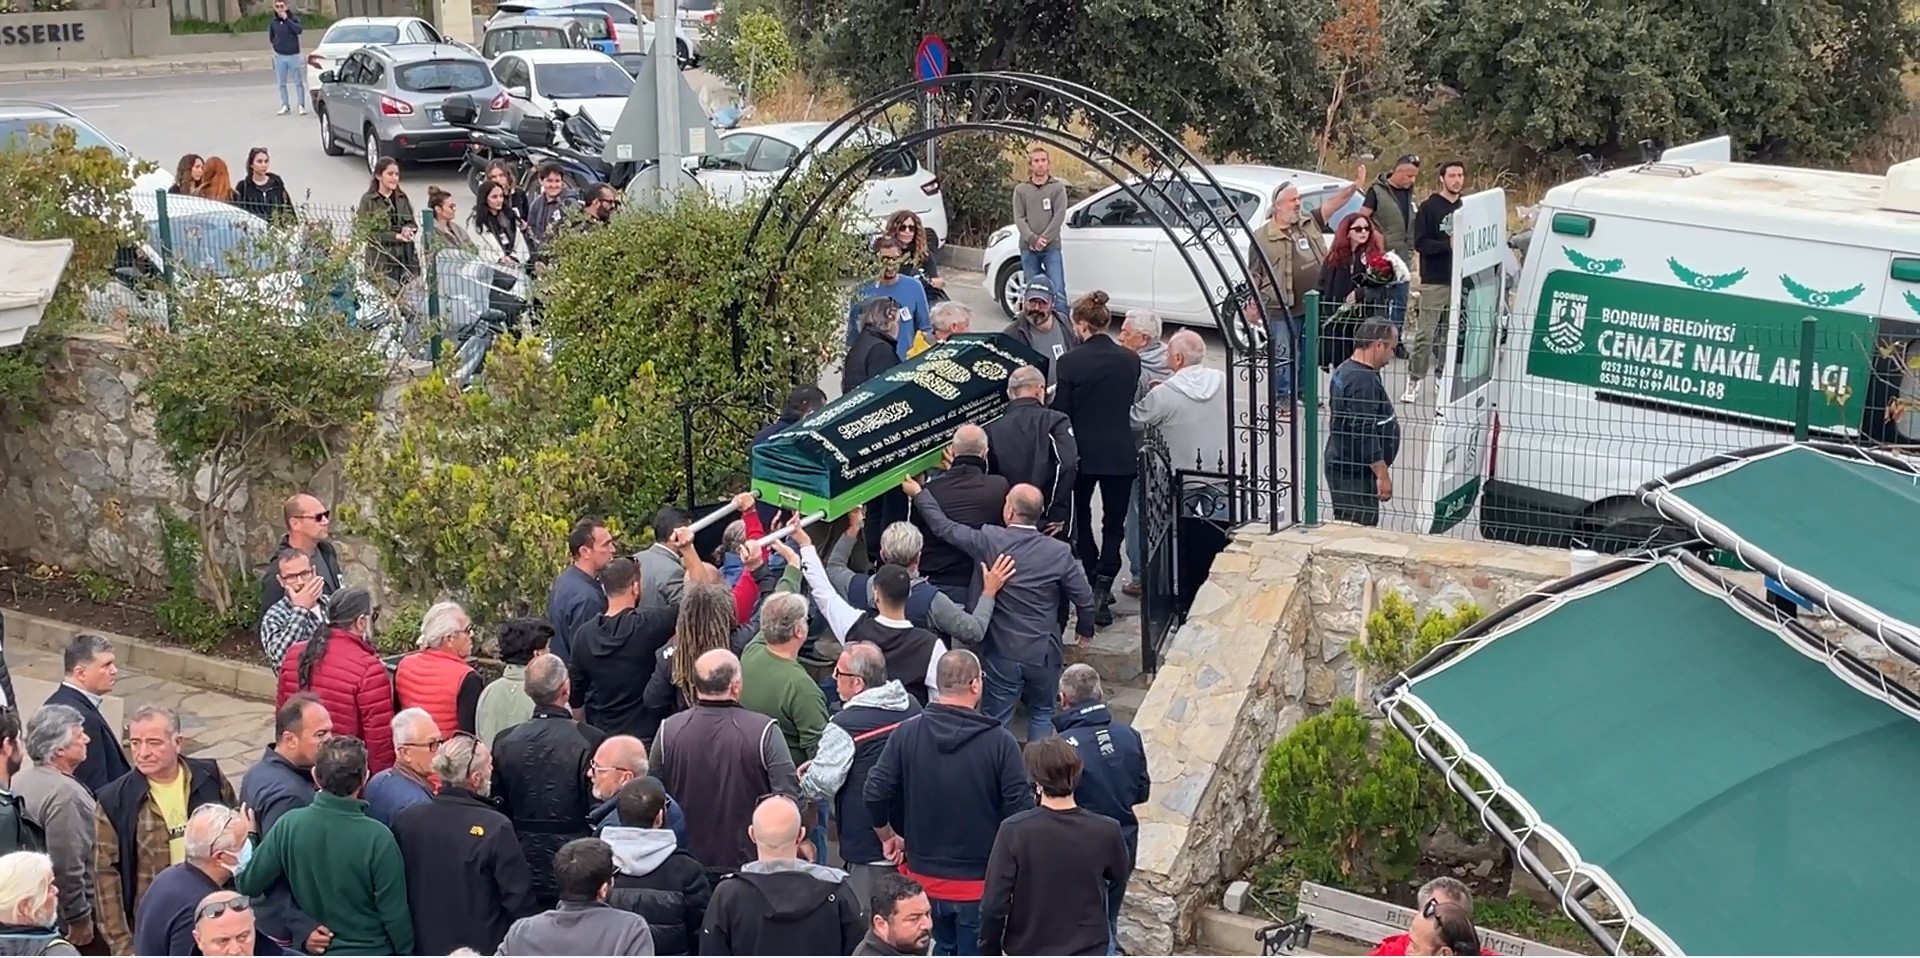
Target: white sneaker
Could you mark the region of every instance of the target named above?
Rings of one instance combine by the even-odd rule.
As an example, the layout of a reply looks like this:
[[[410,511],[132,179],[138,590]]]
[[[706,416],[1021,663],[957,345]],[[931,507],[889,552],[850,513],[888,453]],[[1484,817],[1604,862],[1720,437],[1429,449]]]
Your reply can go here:
[[[276,115],[280,115],[282,116],[287,115],[290,111],[288,106],[282,105],[278,110]]]
[[[307,114],[309,110],[303,105],[299,105],[296,109],[297,114],[303,116]]]
[[[1420,391],[1420,380],[1412,380],[1403,393],[1400,398],[1400,402],[1404,404],[1410,404],[1415,402],[1419,399]]]

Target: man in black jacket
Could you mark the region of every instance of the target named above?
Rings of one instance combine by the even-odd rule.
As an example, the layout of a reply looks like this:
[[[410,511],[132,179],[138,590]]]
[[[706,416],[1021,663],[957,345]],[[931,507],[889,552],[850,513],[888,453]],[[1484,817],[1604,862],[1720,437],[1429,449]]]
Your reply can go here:
[[[1142,740],[1138,732],[1114,716],[1105,702],[1105,691],[1097,671],[1089,664],[1077,663],[1064,669],[1060,682],[1060,711],[1054,724],[1062,740],[1077,751],[1084,768],[1073,796],[1078,806],[1119,822],[1127,849],[1129,871],[1136,862],[1138,824],[1134,807],[1150,800],[1151,782]],[[1123,881],[1110,889],[1108,904],[1109,935],[1117,941],[1117,917],[1127,884]]]
[[[1068,530],[1072,514],[1072,495],[1076,483],[1080,454],[1069,416],[1042,403],[1046,388],[1045,376],[1035,367],[1021,367],[1011,372],[1006,386],[1011,402],[1000,417],[987,426],[989,472],[1006,478],[1009,485],[1029,484],[1040,490],[1043,500],[1042,531],[1058,537]],[[1127,448],[1133,447],[1130,434]]]
[[[242,777],[240,801],[254,812],[257,835],[265,836],[284,813],[310,805],[317,787],[311,773],[322,745],[331,738],[333,721],[315,693],[302,691],[289,697],[275,712],[275,741]],[[314,936],[321,926],[295,904],[288,884],[282,879],[255,903],[256,932],[277,942],[317,954],[324,951],[329,935]]]
[[[1329,390],[1330,427],[1326,453],[1325,474],[1336,520],[1378,526],[1381,503],[1392,499],[1390,471],[1399,450],[1400,431],[1394,406],[1379,373],[1392,358],[1397,336],[1394,327],[1379,318],[1363,321],[1354,333],[1353,354],[1334,371]]]
[[[565,664],[550,653],[535,658],[527,667],[525,693],[536,703],[532,718],[499,734],[493,746],[493,790],[497,805],[513,823],[532,873],[534,894],[544,909],[559,901],[553,875],[554,854],[569,841],[593,834],[587,817],[593,806],[588,777],[592,756],[606,736],[595,727],[575,720],[567,706],[569,686]]]
[[[1069,417],[1080,453],[1073,490],[1073,519],[1076,551],[1097,598],[1096,624],[1103,627],[1113,623],[1111,585],[1121,569],[1127,515],[1137,463],[1130,413],[1140,376],[1141,357],[1107,335],[1113,316],[1103,304],[1087,302],[1074,309],[1074,322],[1084,342],[1060,359],[1052,407]],[[1099,492],[1103,513],[1097,538],[1091,512],[1094,493]]]
[[[312,562],[313,571],[325,582],[323,594],[329,596],[340,588],[342,566],[335,546],[330,539],[330,510],[317,498],[309,494],[301,493],[288,498],[283,505],[283,519],[287,531],[281,538],[273,554],[278,554],[279,549],[292,548],[308,555]],[[280,581],[277,563],[269,562],[262,576],[260,610],[263,614],[285,596],[285,587]]]
[[[673,637],[680,607],[678,602],[638,609],[642,583],[639,566],[632,558],[616,557],[602,569],[598,577],[606,596],[606,612],[582,623],[573,638],[569,663],[570,704],[587,723],[610,735],[652,736],[658,721],[650,721],[643,704],[643,693],[655,668],[659,653]]]
[[[395,814],[391,828],[403,860],[416,952],[441,955],[463,947],[492,955],[514,920],[537,913],[530,870],[514,825],[488,803],[493,771],[489,747],[464,733],[446,740],[433,758],[433,769],[443,784],[432,800],[410,806]]]
[[[599,836],[611,847],[617,871],[606,899],[609,905],[642,916],[652,931],[657,955],[692,955],[711,898],[711,886],[705,868],[692,855],[678,848],[675,834],[666,825],[667,794],[658,780],[641,776],[622,787],[617,798],[620,820],[636,824],[604,828]]]
[[[956,522],[973,527],[1003,524],[1002,510],[1011,484],[1005,476],[988,474],[990,446],[987,430],[969,422],[957,427],[950,450],[950,459],[939,476],[924,484],[927,491],[938,501],[944,513]],[[962,550],[934,536],[916,511],[912,519],[926,535],[918,566],[919,574],[965,609],[970,604],[976,566]]]
[[[1449,160],[1440,166],[1440,188],[1420,203],[1413,221],[1413,244],[1419,254],[1419,294],[1418,308],[1406,338],[1410,380],[1400,402],[1409,403],[1418,400],[1420,384],[1431,366],[1438,366],[1447,340],[1446,329],[1452,296],[1452,217],[1462,204],[1465,172],[1464,163]]]
[[[750,832],[758,857],[724,878],[714,890],[702,930],[699,951],[703,955],[846,955],[851,953],[865,934],[863,911],[844,872],[802,860],[797,851],[804,832],[797,800],[785,795],[772,795],[762,800],[754,810]]]
[[[862,304],[858,311],[858,334],[849,348],[843,369],[841,389],[843,395],[850,393],[862,384],[900,363],[897,341],[899,326],[896,307],[891,299],[873,299]]]
[[[933,905],[934,938],[943,954],[969,953],[980,930],[980,902],[994,839],[1003,821],[1033,804],[1034,795],[1020,760],[1018,746],[1001,723],[977,710],[982,691],[981,663],[972,653],[961,650],[946,653],[937,666],[938,701],[895,729],[867,779],[863,797],[887,858],[900,863],[900,873],[923,885]]]
[[[60,704],[75,708],[82,715],[84,729],[89,739],[87,757],[75,770],[73,777],[97,797],[106,786],[126,774],[132,768],[120,744],[123,736],[109,725],[99,708],[101,702],[113,689],[117,679],[114,649],[105,637],[91,633],[75,634],[62,651],[64,679],[61,686],[47,697],[45,704]]]

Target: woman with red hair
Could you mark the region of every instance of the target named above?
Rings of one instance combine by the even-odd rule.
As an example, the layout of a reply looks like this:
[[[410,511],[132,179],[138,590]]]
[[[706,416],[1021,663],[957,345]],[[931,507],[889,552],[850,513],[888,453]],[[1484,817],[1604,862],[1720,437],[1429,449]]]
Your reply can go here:
[[[1351,353],[1352,330],[1365,318],[1386,317],[1396,287],[1404,287],[1411,277],[1408,267],[1395,253],[1387,252],[1377,227],[1365,212],[1355,212],[1341,219],[1322,270],[1319,284],[1322,320],[1319,360],[1321,368],[1335,367]]]

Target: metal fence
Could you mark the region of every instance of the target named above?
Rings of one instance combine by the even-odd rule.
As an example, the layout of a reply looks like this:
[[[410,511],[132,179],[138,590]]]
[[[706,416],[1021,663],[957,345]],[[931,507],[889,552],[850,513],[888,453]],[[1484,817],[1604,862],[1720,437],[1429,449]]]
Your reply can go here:
[[[1807,436],[1866,445],[1920,444],[1920,303],[1896,303],[1906,315],[1783,283],[1787,296],[1771,299],[1734,297],[1722,292],[1556,272],[1539,294],[1542,311],[1509,310],[1493,296],[1464,310],[1457,330],[1415,306],[1408,310],[1402,350],[1380,373],[1393,409],[1382,415],[1335,394],[1351,373],[1335,372],[1350,354],[1354,323],[1326,320],[1310,329],[1304,366],[1320,365],[1315,389],[1303,389],[1306,520],[1356,519],[1354,503],[1374,486],[1367,464],[1354,462],[1373,423],[1390,415],[1398,422],[1401,444],[1389,471],[1392,497],[1378,504],[1378,526],[1402,531],[1616,552],[1672,542],[1678,535],[1634,495],[1643,483],[1718,453]],[[1434,326],[1428,375],[1414,387],[1410,370],[1423,322]]]
[[[135,244],[119,251],[112,278],[91,290],[88,303],[95,319],[119,327],[135,321],[170,324],[177,321],[179,284],[197,277],[253,280],[267,288],[331,287],[300,289],[300,301],[338,310],[356,324],[383,330],[392,349],[436,361],[444,348],[461,351],[456,376],[470,376],[494,338],[519,325],[529,305],[531,278],[519,265],[490,259],[476,247],[446,239],[423,202],[405,217],[410,230],[395,230],[392,213],[362,214],[357,207],[304,201],[275,208],[251,208],[207,198],[160,193],[135,195],[131,203],[140,223]]]

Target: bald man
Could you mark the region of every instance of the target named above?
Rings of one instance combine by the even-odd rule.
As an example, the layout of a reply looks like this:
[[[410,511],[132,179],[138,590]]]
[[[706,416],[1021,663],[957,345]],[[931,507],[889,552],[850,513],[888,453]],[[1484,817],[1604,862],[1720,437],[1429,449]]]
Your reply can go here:
[[[845,872],[803,860],[797,851],[804,830],[800,808],[791,797],[776,794],[760,801],[753,811],[749,833],[757,857],[717,885],[709,905],[701,935],[700,953],[731,955],[850,955],[865,934],[862,906]]]
[[[729,649],[713,649],[694,660],[696,698],[691,708],[666,719],[652,743],[651,772],[682,805],[686,815],[688,851],[707,868],[715,881],[756,858],[756,847],[741,824],[749,819],[761,797],[771,794],[799,795],[795,766],[783,734],[773,718],[740,707],[740,661]]]
[[[312,572],[324,582],[323,594],[329,596],[341,587],[341,563],[334,544],[330,540],[330,510],[315,495],[300,493],[288,498],[283,505],[283,519],[286,530],[272,555],[280,555],[282,550],[292,550],[305,555],[311,560]],[[261,603],[259,607],[263,614],[287,595],[286,587],[282,582],[277,562],[268,561],[261,582]]]
[[[255,950],[256,932],[253,913],[246,897],[233,891],[221,890],[210,893],[201,899],[195,910],[192,931],[193,943],[199,954],[209,956],[247,956],[268,952]]]
[[[957,428],[949,453],[949,464],[941,475],[924,485],[927,491],[939,502],[946,516],[962,525],[977,527],[1004,524],[1004,506],[1011,483],[1005,476],[990,474],[988,464],[991,450],[986,429],[969,422]],[[964,551],[933,534],[916,510],[911,520],[923,531],[924,542],[919,565],[919,574],[964,608],[972,608],[977,568]]]
[[[1095,633],[1095,598],[1084,568],[1066,542],[1045,533],[1038,527],[1044,519],[1044,499],[1040,489],[1024,483],[1011,487],[1003,509],[1004,526],[968,527],[949,518],[938,500],[909,477],[901,486],[933,534],[959,548],[974,561],[990,565],[1003,555],[1011,558],[1018,572],[1002,586],[982,647],[984,691],[979,710],[1010,726],[1015,700],[1025,703],[1028,714],[1027,741],[1040,741],[1053,733],[1052,720],[1064,655],[1062,636],[1069,603],[1077,610],[1076,630],[1083,646]]]

